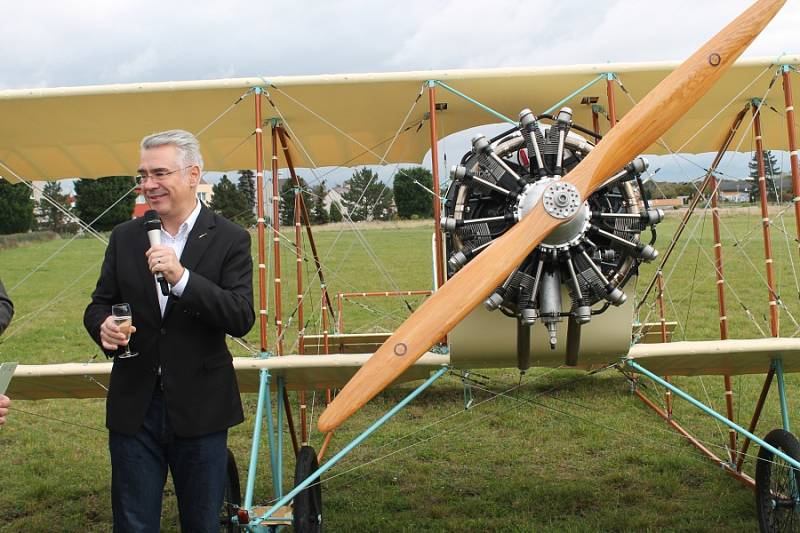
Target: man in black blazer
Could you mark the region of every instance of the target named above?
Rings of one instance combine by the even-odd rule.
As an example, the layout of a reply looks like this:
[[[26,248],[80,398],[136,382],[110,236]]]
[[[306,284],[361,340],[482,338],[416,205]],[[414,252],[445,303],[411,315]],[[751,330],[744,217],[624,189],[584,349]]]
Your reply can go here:
[[[161,244],[151,246],[141,218],[118,225],[111,235],[98,283],[83,317],[87,331],[109,357],[115,357],[109,385],[106,421],[112,465],[112,502],[115,531],[159,531],[163,488],[168,468],[173,477],[183,531],[218,531],[226,472],[227,428],[243,422],[243,413],[231,357],[226,344],[226,334],[243,337],[254,324],[250,233],[209,210],[197,200],[196,189],[203,167],[197,138],[180,129],[147,136],[141,143],[140,181],[143,195],[162,220]],[[129,339],[112,320],[111,305],[124,302],[131,305],[134,326]],[[154,275],[161,273],[170,286],[169,296],[164,296]],[[133,357],[120,357],[129,341]]]
[[[12,301],[9,298],[1,281],[0,282],[0,336],[2,334],[9,324],[14,314],[14,309]],[[0,425],[5,424],[8,412],[11,402],[7,396],[0,394]]]

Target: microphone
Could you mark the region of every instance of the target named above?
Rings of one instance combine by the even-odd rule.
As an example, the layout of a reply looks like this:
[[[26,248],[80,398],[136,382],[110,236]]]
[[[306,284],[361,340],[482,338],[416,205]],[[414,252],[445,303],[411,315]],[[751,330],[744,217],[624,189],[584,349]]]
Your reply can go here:
[[[161,228],[162,224],[157,212],[154,210],[148,210],[144,215],[145,220],[144,225],[151,246],[160,245],[161,243]],[[169,285],[161,271],[156,274],[156,279],[161,289],[162,294],[167,297],[170,293]]]

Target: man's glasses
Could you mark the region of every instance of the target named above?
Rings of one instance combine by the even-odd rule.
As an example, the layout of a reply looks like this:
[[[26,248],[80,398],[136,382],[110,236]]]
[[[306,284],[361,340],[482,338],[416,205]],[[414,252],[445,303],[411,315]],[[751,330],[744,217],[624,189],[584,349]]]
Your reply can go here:
[[[166,177],[175,173],[180,172],[192,167],[195,165],[190,165],[185,167],[176,169],[171,171],[161,170],[157,170],[151,173],[143,172],[139,173],[135,178],[138,185],[142,185],[146,180],[151,179],[156,182],[162,182]]]

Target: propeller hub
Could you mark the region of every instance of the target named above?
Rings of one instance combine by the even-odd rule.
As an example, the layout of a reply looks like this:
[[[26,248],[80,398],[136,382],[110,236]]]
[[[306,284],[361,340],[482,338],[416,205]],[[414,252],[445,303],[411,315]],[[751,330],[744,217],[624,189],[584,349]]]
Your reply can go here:
[[[520,220],[525,216],[536,206],[539,201],[543,201],[547,212],[555,218],[570,219],[558,227],[542,241],[541,247],[561,249],[568,247],[578,242],[585,233],[589,226],[590,210],[587,202],[580,202],[580,196],[574,186],[555,177],[547,177],[527,185],[519,196],[517,201],[516,216]]]

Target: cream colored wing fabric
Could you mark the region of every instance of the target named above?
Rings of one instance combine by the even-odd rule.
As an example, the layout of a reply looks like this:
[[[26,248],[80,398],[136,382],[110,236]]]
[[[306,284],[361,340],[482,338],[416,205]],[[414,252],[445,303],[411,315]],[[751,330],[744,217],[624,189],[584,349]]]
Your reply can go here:
[[[540,114],[594,79],[604,78],[562,103],[573,108],[575,122],[591,125],[591,108],[580,103],[583,97],[598,96],[598,103],[607,109],[604,73],[615,72],[632,99],[639,100],[680,63],[676,62],[582,65],[559,67],[409,72],[405,73],[259,78],[0,91],[0,161],[25,179],[50,179],[133,174],[138,163],[138,142],[145,134],[177,127],[200,133],[207,170],[255,168],[253,87],[263,87],[267,93],[264,113],[266,130],[271,118],[284,119],[292,137],[292,155],[297,166],[349,166],[400,162],[419,163],[429,149],[426,97],[420,93],[426,80],[439,80],[511,118],[527,107]],[[733,117],[750,98],[767,95],[775,64],[800,65],[800,55],[739,61],[705,97],[663,137],[670,148],[694,153],[716,151]],[[440,87],[436,99],[448,107],[440,113],[440,133],[447,135],[470,127],[499,122],[494,116]],[[763,113],[764,136],[771,149],[786,149],[785,119],[778,112]],[[631,100],[617,89],[618,116],[623,116],[632,106]],[[766,101],[780,111],[783,107],[778,83]],[[0,165],[0,176],[14,180],[13,173]],[[648,153],[665,153],[663,146],[652,145]],[[800,92],[799,76],[791,76],[796,92]],[[705,124],[722,110],[710,126]],[[602,130],[608,129],[604,118]]]
[[[259,385],[259,369],[267,369],[273,377],[283,377],[288,388],[307,390],[342,387],[372,354],[336,354],[315,356],[301,355],[289,355],[264,359],[238,357],[233,359],[241,392],[257,392]],[[75,363],[36,365],[18,365],[10,384],[7,394],[16,400],[34,400],[56,398],[104,398],[106,394],[112,363]],[[427,378],[431,372],[449,362],[449,356],[430,353],[424,356],[407,373],[400,377],[396,383]]]

